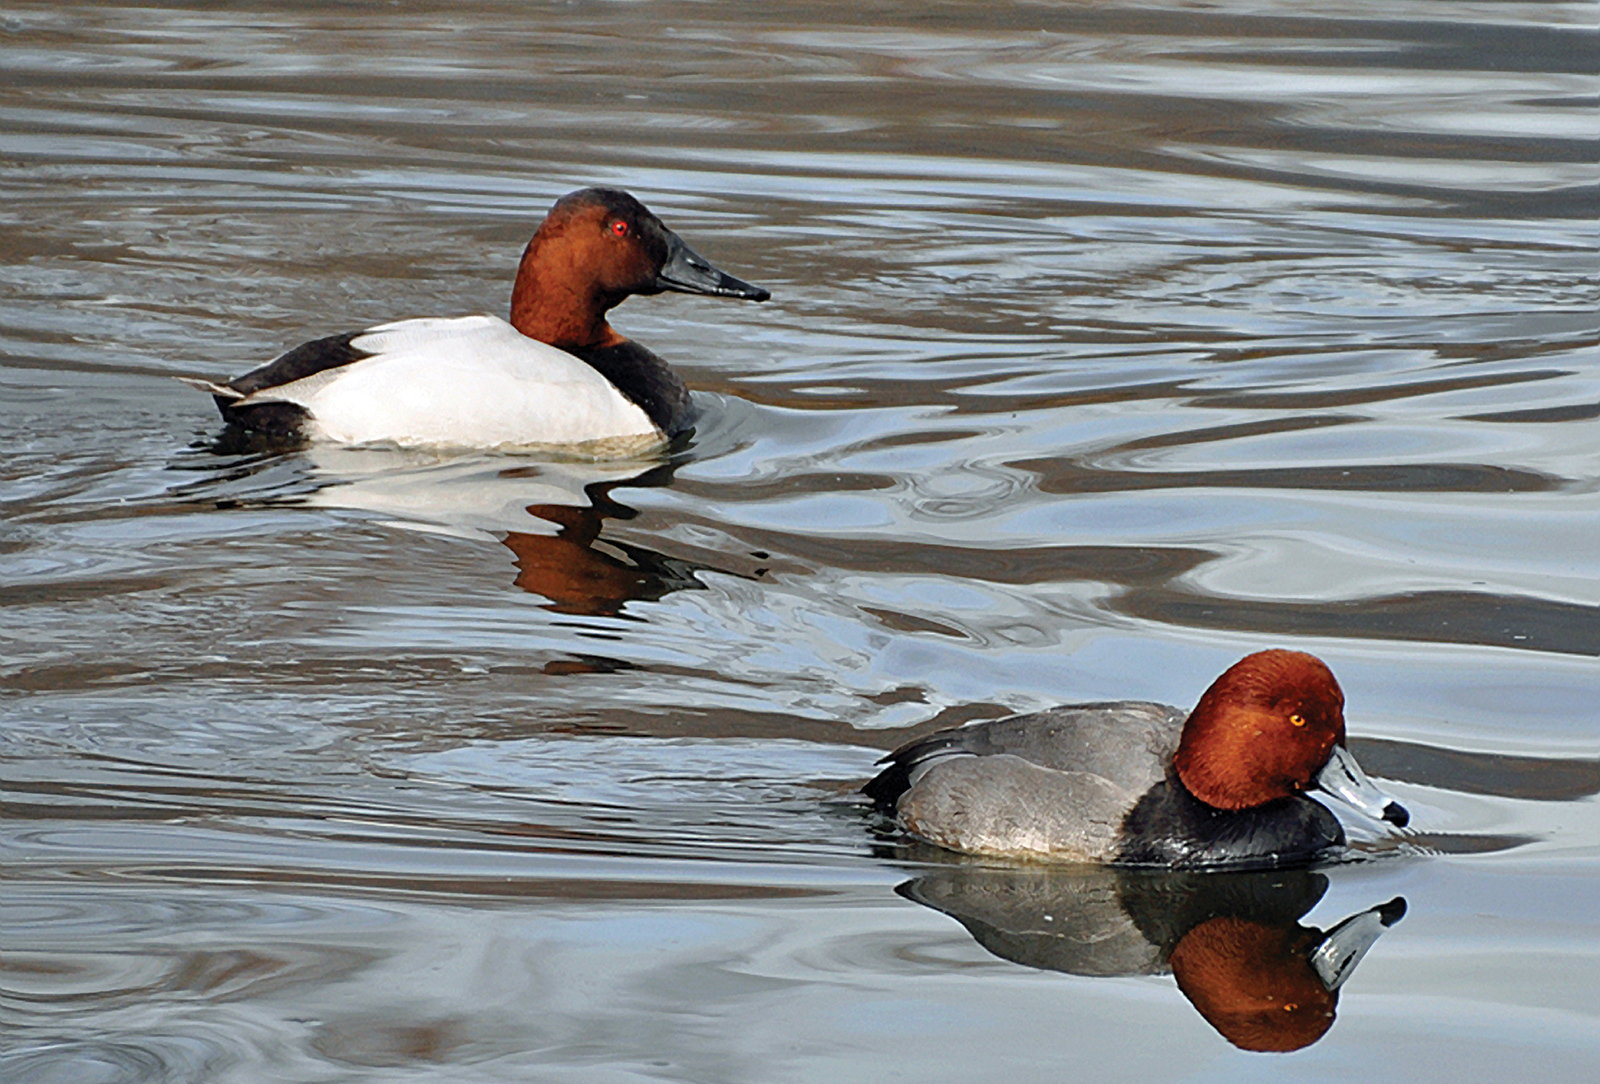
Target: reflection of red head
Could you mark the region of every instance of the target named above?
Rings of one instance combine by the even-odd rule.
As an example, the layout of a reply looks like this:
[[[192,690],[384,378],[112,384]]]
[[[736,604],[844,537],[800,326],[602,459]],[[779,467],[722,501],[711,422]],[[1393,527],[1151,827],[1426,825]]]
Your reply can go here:
[[[1319,1039],[1333,1023],[1338,992],[1329,990],[1309,962],[1309,952],[1321,940],[1320,932],[1302,927],[1277,928],[1242,918],[1227,916],[1208,920],[1190,929],[1168,958],[1179,988],[1206,1020],[1231,1043],[1244,1050],[1285,1052],[1300,1049]]]

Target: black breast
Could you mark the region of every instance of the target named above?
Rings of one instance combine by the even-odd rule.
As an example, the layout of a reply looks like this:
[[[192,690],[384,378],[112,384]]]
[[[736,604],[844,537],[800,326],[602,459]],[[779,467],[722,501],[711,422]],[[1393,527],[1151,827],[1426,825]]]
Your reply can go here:
[[[662,358],[630,339],[612,347],[563,347],[599,372],[640,409],[669,437],[674,437],[692,427],[694,413],[687,387]]]
[[[1345,834],[1336,817],[1322,805],[1300,796],[1279,799],[1256,808],[1234,811],[1220,810],[1196,799],[1170,772],[1167,779],[1149,790],[1125,817],[1121,831],[1123,842],[1114,861],[1121,864],[1193,868],[1211,867],[1258,868],[1307,864],[1345,846]]]

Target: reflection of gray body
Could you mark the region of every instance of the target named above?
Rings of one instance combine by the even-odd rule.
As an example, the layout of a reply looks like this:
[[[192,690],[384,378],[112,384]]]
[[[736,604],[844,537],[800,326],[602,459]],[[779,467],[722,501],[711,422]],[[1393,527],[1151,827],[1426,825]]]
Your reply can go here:
[[[880,810],[895,815],[913,835],[953,850],[1001,856],[1146,865],[1199,866],[1267,866],[1309,861],[1343,845],[1345,836],[1335,817],[1318,803],[1297,795],[1240,811],[1220,811],[1195,799],[1170,770],[1187,714],[1174,707],[1147,702],[1121,701],[1076,705],[938,732],[898,749],[887,758],[888,766],[864,788]]]
[[[1102,867],[1084,867],[1060,872],[1037,869],[1003,870],[954,868],[923,876],[900,887],[901,894],[957,919],[985,949],[999,957],[1037,968],[1087,976],[1112,976],[1166,973],[1169,946],[1146,934],[1123,905],[1119,871]]]
[[[984,948],[1000,957],[1037,968],[1089,976],[1108,976],[1167,973],[1170,952],[1194,925],[1219,915],[1243,916],[1272,926],[1292,926],[1317,903],[1329,886],[1326,875],[1313,871],[1225,874],[1131,870],[1092,866],[992,868],[958,865],[916,878],[897,889],[902,895],[958,919]]]

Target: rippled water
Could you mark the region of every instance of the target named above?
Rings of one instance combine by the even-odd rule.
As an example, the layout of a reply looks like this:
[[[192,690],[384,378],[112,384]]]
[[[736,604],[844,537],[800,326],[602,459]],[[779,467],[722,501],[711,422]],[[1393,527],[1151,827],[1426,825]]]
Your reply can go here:
[[[0,937],[0,1079],[8,1081],[767,1081],[1217,1079],[1590,1080],[1600,1071],[1600,531],[1594,8],[1562,3],[1094,5],[310,4],[173,3],[156,6],[15,3],[0,18],[0,701],[4,714]],[[1357,754],[1414,813],[1402,845],[1355,825],[1369,859],[1312,874],[1191,883],[1084,871],[982,869],[888,838],[848,796],[906,731],[1076,699],[1134,696],[1187,704],[1239,654],[1273,644],[1315,650],[1341,675]],[[774,292],[761,307],[674,296],[630,301],[615,322],[680,368],[706,411],[693,445],[670,458],[608,464],[322,448],[287,453],[229,445],[211,405],[171,377],[233,375],[301,340],[411,315],[504,310],[519,249],[553,197],[589,182],[627,186],[717,264]],[[1334,1026],[1293,1055],[1246,1053],[1194,978],[1218,927],[1287,946],[1399,896],[1407,905],[1341,989]]]

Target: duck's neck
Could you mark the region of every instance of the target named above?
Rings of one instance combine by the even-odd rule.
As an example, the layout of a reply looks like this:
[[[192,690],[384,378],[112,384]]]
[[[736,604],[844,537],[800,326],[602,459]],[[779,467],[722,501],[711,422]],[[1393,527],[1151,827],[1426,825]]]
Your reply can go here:
[[[513,288],[509,322],[522,334],[571,353],[604,376],[666,435],[675,436],[692,426],[694,412],[686,386],[661,358],[616,332],[605,320],[605,313],[625,298],[626,294],[610,294],[593,285],[574,286],[572,277],[551,273],[562,257],[559,244],[541,253],[544,229],[525,250]]]
[[[611,347],[626,341],[605,320],[605,313],[623,298],[608,295],[592,284],[574,285],[572,277],[551,274],[541,252],[541,238],[536,236],[529,244],[522,257],[513,288],[509,321],[521,334],[562,349]]]

